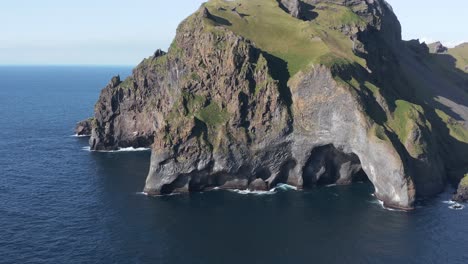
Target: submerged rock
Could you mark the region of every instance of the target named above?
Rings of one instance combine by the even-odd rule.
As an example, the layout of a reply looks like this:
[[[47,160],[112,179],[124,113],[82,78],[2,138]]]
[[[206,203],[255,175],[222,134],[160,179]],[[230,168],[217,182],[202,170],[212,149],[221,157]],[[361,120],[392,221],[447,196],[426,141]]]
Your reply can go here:
[[[420,61],[430,57],[425,47],[402,41],[400,25],[390,6],[384,0],[304,0],[317,11],[316,23],[308,23],[286,15],[277,2],[267,3],[262,0],[241,0],[237,1],[209,1],[179,26],[175,39],[167,53],[158,52],[138,65],[131,76],[122,82],[116,77],[104,88],[95,107],[95,119],[89,146],[95,150],[106,150],[124,147],[152,147],[151,164],[144,191],[150,195],[197,191],[211,188],[268,190],[279,184],[288,184],[299,189],[318,184],[347,184],[366,175],[375,187],[375,195],[389,207],[411,209],[417,196],[430,196],[442,191],[448,174],[468,167],[467,140],[462,132],[468,119],[467,96],[464,76],[447,68],[443,72],[432,60]],[[296,1],[283,1],[292,4],[293,14]],[[281,39],[271,32],[282,32]],[[233,8],[242,16],[232,15]]]

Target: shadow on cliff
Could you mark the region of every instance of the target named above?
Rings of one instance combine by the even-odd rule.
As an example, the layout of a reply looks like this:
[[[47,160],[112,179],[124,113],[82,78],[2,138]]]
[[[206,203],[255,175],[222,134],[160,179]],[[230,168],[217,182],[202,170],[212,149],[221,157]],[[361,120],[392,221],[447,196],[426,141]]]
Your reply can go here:
[[[468,99],[468,73],[465,72],[456,67],[457,59],[448,54],[429,54],[430,64],[428,68],[429,72],[434,74],[434,76],[445,79],[450,86],[445,85],[445,83],[434,82],[435,89],[433,89],[434,94],[431,99],[431,104],[448,114],[457,120],[464,120],[461,116],[449,107],[441,103],[437,99],[437,97],[443,97],[459,105],[468,106],[467,97]],[[429,78],[432,82],[432,74],[423,77]]]
[[[224,26],[230,26],[233,24],[230,21],[224,18],[211,14],[210,13],[209,18],[218,24]]]
[[[468,144],[454,137],[447,125],[447,121],[445,121],[437,114],[436,109],[442,110],[456,122],[468,122],[467,118],[466,107],[468,107],[468,74],[456,67],[456,59],[452,56],[448,54],[430,54],[427,51],[421,55],[416,54],[408,49],[400,54],[399,58],[402,65],[400,74],[405,82],[413,88],[413,93],[401,93],[402,99],[422,106],[424,111],[425,118],[430,122],[433,128],[432,132],[435,136],[438,148],[436,150],[444,162],[444,168],[449,180],[456,184],[468,169]]]
[[[312,5],[304,2],[300,2],[301,10],[300,18],[303,20],[308,21],[310,21],[318,17],[318,13],[314,11],[315,7],[315,6]]]
[[[427,174],[427,178],[420,173],[414,177],[415,183],[423,193],[432,193],[437,192],[436,188],[429,183],[432,172],[427,169],[432,167],[431,161],[443,160],[445,172],[453,182],[457,182],[463,175],[468,167],[468,161],[462,157],[468,156],[468,144],[453,137],[447,125],[435,111],[437,109],[441,110],[456,120],[465,121],[457,112],[463,113],[463,107],[467,107],[468,85],[468,74],[456,68],[456,59],[447,54],[429,54],[427,50],[415,52],[408,48],[403,43],[399,54],[394,53],[394,49],[390,47],[383,48],[371,56],[363,56],[366,60],[370,71],[366,70],[360,65],[355,63],[339,69],[334,74],[352,86],[351,82],[353,78],[359,83],[360,89],[354,89],[361,99],[367,114],[378,124],[383,125],[388,121],[386,113],[369,90],[365,86],[365,81],[380,87],[379,92],[385,100],[392,114],[396,110],[396,100],[403,100],[422,106],[424,111],[424,116],[431,124],[433,129],[426,133],[427,139],[436,141],[430,147],[432,158],[424,157],[420,159],[413,158],[395,134],[387,129],[386,133],[399,153],[404,159],[405,167],[411,168],[411,171],[423,171]],[[441,97],[454,103],[458,108],[452,109],[447,105],[440,102]]]
[[[375,96],[372,93],[366,86],[366,82],[367,82],[373,85],[377,85],[372,80],[372,76],[362,66],[357,63],[352,63],[352,64],[337,66],[338,67],[332,66],[332,73],[335,78],[337,77],[348,84],[350,87],[354,88],[354,91],[358,94],[358,98],[360,99],[365,111],[377,124],[382,125],[387,121],[387,116],[384,110],[377,101]],[[352,82],[353,79],[357,81],[360,87],[355,87]]]
[[[282,100],[286,103],[289,110],[292,104],[292,95],[290,90],[287,84],[289,80],[290,75],[287,62],[277,57],[266,52],[262,52],[262,54],[266,59],[268,63],[268,67],[269,67],[272,78],[278,81],[279,88],[279,92]]]

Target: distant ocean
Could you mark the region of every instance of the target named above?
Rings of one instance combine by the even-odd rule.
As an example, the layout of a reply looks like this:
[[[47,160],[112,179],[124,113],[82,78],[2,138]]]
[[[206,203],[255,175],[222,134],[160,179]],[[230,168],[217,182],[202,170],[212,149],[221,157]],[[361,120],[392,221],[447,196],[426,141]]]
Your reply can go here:
[[[93,115],[93,107],[101,90],[114,74],[124,77],[131,73],[131,68],[116,67],[0,67],[0,263],[264,263],[468,263],[468,209],[458,210],[450,209],[451,189],[433,199],[418,202],[418,207],[413,213],[385,210],[372,195],[372,184],[365,183],[343,186],[322,187],[300,192],[281,188],[272,193],[254,193],[219,191],[163,197],[147,197],[141,194],[149,165],[150,151],[99,153],[86,151],[87,138],[73,137],[74,123]]]

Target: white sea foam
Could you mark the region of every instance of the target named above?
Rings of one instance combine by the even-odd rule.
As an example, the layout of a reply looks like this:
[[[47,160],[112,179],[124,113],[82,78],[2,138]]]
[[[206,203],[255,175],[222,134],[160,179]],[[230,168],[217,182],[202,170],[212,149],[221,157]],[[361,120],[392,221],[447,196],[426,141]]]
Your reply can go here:
[[[442,203],[449,205],[448,208],[454,210],[463,210],[465,206],[456,202],[451,200],[446,200],[448,201],[442,201]]]
[[[297,190],[297,187],[291,185],[285,184],[279,184],[274,188],[271,190],[279,190],[284,191],[293,190]]]
[[[127,147],[129,148],[119,148],[118,150],[114,151],[109,151],[112,152],[125,152],[142,151],[148,151],[151,149],[149,148],[145,148],[141,147],[139,148]]]
[[[380,199],[376,199],[371,201],[370,202],[370,203],[377,204],[381,206],[381,208],[389,211],[403,212],[407,212],[405,210],[390,208],[385,206],[383,201],[379,200]]]
[[[75,134],[70,137],[73,137],[82,138],[86,137],[90,137],[90,135],[81,135]]]
[[[249,189],[245,190],[233,189],[235,190],[227,190],[229,191],[244,195],[270,195],[275,193],[274,189],[273,189],[269,191],[263,191],[247,190]]]
[[[238,189],[230,190],[228,191],[234,192],[239,194],[248,195],[271,195],[277,193],[278,191],[282,191],[297,190],[297,187],[286,184],[278,184],[277,186],[267,191],[260,191],[245,189],[247,190],[242,190]],[[219,189],[218,187],[213,189],[215,189],[215,190]]]
[[[83,147],[82,150],[87,151],[91,151],[91,150],[89,146],[85,147]]]
[[[137,192],[134,194],[143,196],[156,197],[161,197],[172,196],[179,195],[184,194],[179,192],[167,194],[161,195],[163,194],[159,195],[150,195],[146,192]]]
[[[144,151],[148,151],[151,149],[149,148],[135,148],[131,147],[127,148],[120,148],[117,150],[112,150],[104,151],[106,150],[101,150],[95,151],[97,150],[91,150],[89,146],[85,147],[83,147],[82,150],[93,152],[113,153],[118,152],[131,152]]]
[[[462,210],[464,209],[464,205],[457,203],[455,203],[451,205],[447,208],[454,210]]]
[[[446,200],[448,201],[443,201],[441,202],[447,204],[452,205],[456,204],[456,202],[451,200]]]

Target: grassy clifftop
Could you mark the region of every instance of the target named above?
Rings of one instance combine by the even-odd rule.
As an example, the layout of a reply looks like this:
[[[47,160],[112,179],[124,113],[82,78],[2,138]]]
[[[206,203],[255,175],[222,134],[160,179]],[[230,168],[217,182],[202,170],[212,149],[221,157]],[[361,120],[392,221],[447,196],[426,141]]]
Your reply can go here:
[[[313,63],[320,63],[324,56],[331,53],[360,63],[364,65],[364,61],[352,53],[352,41],[337,30],[340,26],[346,24],[361,25],[365,22],[356,15],[347,7],[323,3],[317,8],[317,12],[310,10],[316,18],[310,21],[306,21],[295,18],[278,7],[278,2],[274,0],[241,0],[235,1],[213,0],[205,4],[217,23],[248,39],[254,42],[258,48],[285,61],[287,64],[290,76],[292,76],[305,67]]]

